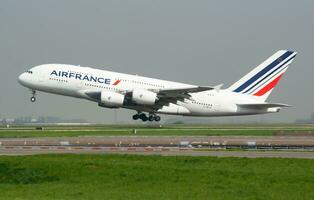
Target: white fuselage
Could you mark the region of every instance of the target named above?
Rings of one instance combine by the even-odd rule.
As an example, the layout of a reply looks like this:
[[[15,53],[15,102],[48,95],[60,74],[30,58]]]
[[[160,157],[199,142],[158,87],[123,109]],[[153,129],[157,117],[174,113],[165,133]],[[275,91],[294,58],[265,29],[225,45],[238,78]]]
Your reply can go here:
[[[143,89],[151,91],[158,91],[164,89],[173,89],[192,87],[193,85],[138,76],[84,67],[60,64],[47,64],[34,67],[28,71],[19,76],[19,82],[24,86],[33,90],[79,98],[87,99],[93,101],[98,101],[85,94],[88,92],[113,92],[121,94],[125,94],[136,89]],[[170,103],[161,107],[157,110],[153,110],[151,106],[136,104],[125,104],[119,107],[136,110],[142,112],[160,113],[167,114],[191,116],[223,116],[244,115],[268,113],[279,111],[275,109],[246,109],[236,106],[242,103],[260,103],[261,101],[257,98],[228,90],[214,90],[216,89],[194,93],[188,93],[192,97],[179,100],[174,103]]]

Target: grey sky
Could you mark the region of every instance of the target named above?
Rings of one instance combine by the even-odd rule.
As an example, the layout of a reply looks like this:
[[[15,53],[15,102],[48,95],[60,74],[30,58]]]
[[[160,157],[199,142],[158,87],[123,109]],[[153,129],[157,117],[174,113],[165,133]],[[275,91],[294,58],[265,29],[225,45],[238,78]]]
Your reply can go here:
[[[30,92],[16,82],[17,75],[35,65],[46,63],[58,63],[75,64],[177,81],[202,85],[214,85],[222,83],[227,87],[279,49],[289,49],[299,51],[298,55],[279,85],[270,97],[269,101],[293,104],[293,108],[286,109],[279,114],[251,117],[241,119],[262,120],[281,122],[290,122],[298,118],[308,117],[313,110],[314,95],[313,91],[314,79],[313,59],[314,55],[314,1],[289,1],[285,0],[269,1],[224,1],[203,1],[165,0],[161,1],[143,0],[123,1],[119,0],[105,1],[80,1],[76,0],[58,1],[28,1],[0,0],[0,87],[2,92],[0,99],[0,117],[13,117],[23,115],[32,115],[57,116],[65,118],[82,118],[97,122],[112,122],[114,118],[112,110],[100,108],[94,103],[83,100],[41,93],[36,103],[29,103]],[[133,112],[119,110],[118,115],[120,121],[128,121]]]

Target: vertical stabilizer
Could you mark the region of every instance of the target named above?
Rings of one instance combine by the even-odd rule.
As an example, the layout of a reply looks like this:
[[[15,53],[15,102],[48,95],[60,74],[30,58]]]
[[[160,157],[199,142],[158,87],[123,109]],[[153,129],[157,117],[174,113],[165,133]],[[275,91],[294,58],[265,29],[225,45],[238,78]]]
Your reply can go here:
[[[267,99],[270,94],[282,77],[286,71],[289,65],[293,60],[297,54],[297,52],[285,50],[278,51],[242,78],[231,86],[228,89],[234,92],[250,95],[253,95],[259,97],[264,101]]]

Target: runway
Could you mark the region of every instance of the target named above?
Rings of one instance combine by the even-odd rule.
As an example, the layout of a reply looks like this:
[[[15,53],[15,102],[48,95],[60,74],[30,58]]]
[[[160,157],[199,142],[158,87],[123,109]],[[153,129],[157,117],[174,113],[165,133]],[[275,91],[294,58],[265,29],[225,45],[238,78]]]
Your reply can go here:
[[[25,155],[48,154],[56,154],[60,153],[63,154],[67,153],[74,154],[126,154],[149,155],[172,156],[204,156],[227,157],[235,157],[258,158],[295,158],[310,159],[314,159],[314,152],[300,151],[262,151],[252,150],[238,151],[220,150],[216,150],[202,149],[202,150],[190,148],[168,147],[67,147],[45,146],[29,146],[25,147],[18,146],[14,147],[4,147],[0,148],[0,155]]]
[[[82,136],[80,137],[55,137],[25,138],[0,138],[0,146],[92,146],[115,147],[131,147],[138,146],[136,147],[159,146],[169,147],[186,146],[190,146],[202,148],[203,147],[213,147],[211,148],[220,147],[270,147],[274,148],[281,147],[293,147],[314,148],[314,136]]]
[[[93,137],[77,137],[31,138],[10,138],[0,139],[0,155],[31,155],[36,154],[59,153],[92,154],[106,154],[110,153],[127,154],[156,155],[169,156],[207,156],[230,157],[246,157],[250,158],[265,157],[300,158],[314,159],[314,137],[310,136],[218,136],[98,136]]]

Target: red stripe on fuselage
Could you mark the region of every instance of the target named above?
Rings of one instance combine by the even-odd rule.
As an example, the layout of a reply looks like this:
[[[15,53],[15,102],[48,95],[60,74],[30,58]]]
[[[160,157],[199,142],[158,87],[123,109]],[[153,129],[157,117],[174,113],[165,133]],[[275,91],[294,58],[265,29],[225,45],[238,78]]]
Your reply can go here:
[[[263,95],[275,87],[281,78],[284,74],[283,72],[281,75],[276,78],[263,88],[254,94],[256,96],[261,96]]]
[[[114,85],[118,85],[121,81],[122,80],[117,80],[112,84]]]

